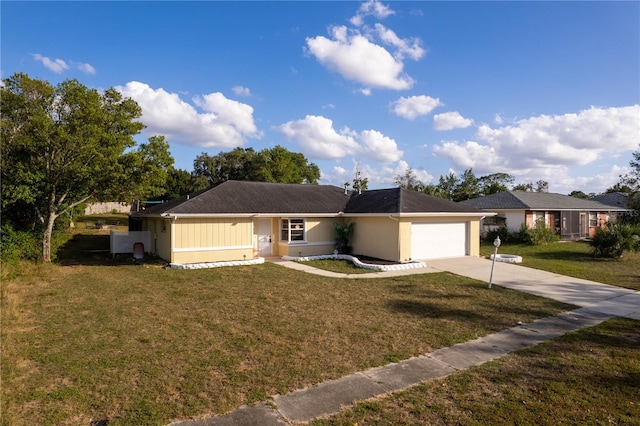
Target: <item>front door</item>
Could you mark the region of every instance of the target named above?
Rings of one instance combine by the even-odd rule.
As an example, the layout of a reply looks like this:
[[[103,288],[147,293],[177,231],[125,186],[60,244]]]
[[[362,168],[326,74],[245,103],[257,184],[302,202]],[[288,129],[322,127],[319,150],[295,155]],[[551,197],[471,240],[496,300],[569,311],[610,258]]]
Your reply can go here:
[[[271,218],[261,218],[257,220],[258,255],[263,256],[271,255]]]

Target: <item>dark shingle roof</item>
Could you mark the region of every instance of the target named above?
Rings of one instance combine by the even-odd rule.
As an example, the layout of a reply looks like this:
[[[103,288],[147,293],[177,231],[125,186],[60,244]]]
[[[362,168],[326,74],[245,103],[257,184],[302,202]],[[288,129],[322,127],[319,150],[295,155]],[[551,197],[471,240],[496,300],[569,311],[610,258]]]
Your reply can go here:
[[[345,189],[330,185],[287,184],[243,181],[227,181],[214,187],[152,207],[138,214],[143,216],[167,213],[172,214],[335,214],[342,212],[350,214],[447,213],[482,213],[479,209],[413,191],[399,188],[366,191],[360,194],[349,192],[345,194]]]
[[[611,206],[603,204],[599,202],[555,193],[515,191],[508,191],[489,195],[460,202],[463,204],[482,209],[507,210],[514,209],[545,210],[579,210],[602,211],[617,210]]]
[[[469,206],[462,205],[451,201],[410,190],[401,188],[392,188],[390,189],[372,190],[366,191],[360,194],[353,194],[346,206],[344,212],[345,214],[368,213],[382,213],[387,214],[410,213],[482,213],[479,209]]]
[[[205,191],[165,203],[153,207],[144,213],[149,214],[171,213],[176,214],[214,214],[287,213],[291,214],[302,213],[336,213],[342,210],[348,199],[343,189],[335,186],[325,185],[285,184],[277,183],[242,181],[226,181]]]
[[[592,197],[589,198],[590,200],[595,201],[611,206],[622,208],[628,208],[628,194],[623,193],[619,192],[612,193],[607,193]]]

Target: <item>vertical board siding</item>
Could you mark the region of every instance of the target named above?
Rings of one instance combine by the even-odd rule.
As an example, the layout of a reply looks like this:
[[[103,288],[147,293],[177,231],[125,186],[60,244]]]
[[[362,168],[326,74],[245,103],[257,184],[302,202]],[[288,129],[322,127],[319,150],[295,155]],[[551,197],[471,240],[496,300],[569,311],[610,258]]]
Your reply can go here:
[[[176,235],[175,243],[176,249],[197,248],[203,248],[252,245],[252,218],[199,218],[197,219],[182,219],[177,221],[175,225]]]

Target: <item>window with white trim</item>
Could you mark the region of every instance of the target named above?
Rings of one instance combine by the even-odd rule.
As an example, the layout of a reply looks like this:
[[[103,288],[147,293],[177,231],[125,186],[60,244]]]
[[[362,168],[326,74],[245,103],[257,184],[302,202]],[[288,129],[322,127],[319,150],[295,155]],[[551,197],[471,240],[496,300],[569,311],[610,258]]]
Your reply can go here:
[[[589,212],[589,226],[592,227],[597,227],[598,225],[598,216],[597,212]]]
[[[290,242],[302,242],[306,240],[305,235],[305,219],[281,219],[281,241]]]

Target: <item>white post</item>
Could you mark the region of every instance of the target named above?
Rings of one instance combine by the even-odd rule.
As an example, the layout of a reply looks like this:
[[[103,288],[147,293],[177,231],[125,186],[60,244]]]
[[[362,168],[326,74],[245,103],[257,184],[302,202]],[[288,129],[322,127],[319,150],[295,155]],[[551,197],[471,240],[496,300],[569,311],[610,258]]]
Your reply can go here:
[[[498,235],[496,238],[493,243],[494,247],[494,252],[492,265],[488,287],[490,290],[492,286],[492,281],[494,269],[495,264],[497,255],[498,247],[500,246],[501,242]]]

